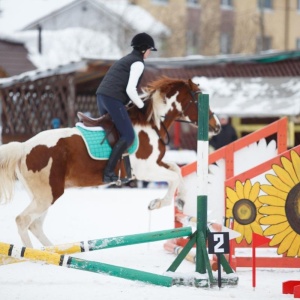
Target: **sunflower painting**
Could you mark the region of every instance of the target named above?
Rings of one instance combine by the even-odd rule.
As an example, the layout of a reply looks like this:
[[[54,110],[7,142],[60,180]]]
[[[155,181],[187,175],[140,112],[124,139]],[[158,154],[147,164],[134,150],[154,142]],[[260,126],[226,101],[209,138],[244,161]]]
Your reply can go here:
[[[291,158],[281,157],[281,166],[275,164],[271,167],[276,175],[268,174],[267,173],[266,178],[270,184],[261,185],[261,190],[266,194],[259,197],[262,206],[259,210],[259,214],[266,215],[259,220],[261,225],[267,226],[263,233],[266,236],[273,236],[269,244],[270,246],[274,246],[278,245],[277,253],[280,254],[286,253],[287,256],[291,257],[300,256],[300,158],[296,151],[291,151]]]
[[[234,190],[226,186],[226,219],[234,218],[234,229],[242,234],[237,238],[236,237],[236,242],[239,243],[245,238],[247,243],[250,244],[252,241],[252,232],[262,235],[263,233],[262,227],[260,226],[259,221],[262,216],[258,211],[262,204],[258,200],[260,189],[260,185],[257,181],[253,186],[248,178],[243,185],[241,181],[236,181]]]

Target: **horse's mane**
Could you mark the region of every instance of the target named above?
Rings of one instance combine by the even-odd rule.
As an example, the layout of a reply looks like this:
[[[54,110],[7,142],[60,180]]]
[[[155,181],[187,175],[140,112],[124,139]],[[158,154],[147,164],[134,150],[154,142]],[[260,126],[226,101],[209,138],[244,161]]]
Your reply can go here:
[[[166,102],[165,97],[169,95],[173,91],[175,86],[186,86],[187,82],[184,80],[175,78],[171,78],[163,76],[149,83],[147,87],[143,89],[143,93],[140,97],[145,101],[150,100],[148,105],[151,107],[148,111],[152,112],[148,116],[147,120],[149,121],[151,117],[158,128],[160,125],[161,117],[165,107]]]

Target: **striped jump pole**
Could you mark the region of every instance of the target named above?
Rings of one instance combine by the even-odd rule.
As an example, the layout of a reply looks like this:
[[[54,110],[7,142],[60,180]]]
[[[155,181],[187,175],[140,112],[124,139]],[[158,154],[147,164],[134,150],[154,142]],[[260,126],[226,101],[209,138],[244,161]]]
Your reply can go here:
[[[128,268],[93,261],[85,260],[65,255],[30,248],[22,247],[18,247],[11,244],[0,243],[0,254],[5,255],[16,258],[23,258],[34,261],[39,261],[54,265],[59,266],[75,269],[97,273],[102,273],[117,277],[149,283],[162,286],[169,287],[173,285],[173,278],[171,277],[160,275]]]
[[[41,249],[44,251],[52,252],[60,254],[72,254],[76,253],[94,251],[109,248],[124,246],[143,243],[152,242],[171,239],[188,236],[192,235],[192,231],[191,227],[184,227],[180,228],[176,228],[168,230],[157,231],[138,234],[129,235],[113,237],[84,241],[59,245],[44,247]],[[8,258],[7,256],[2,256],[3,264],[19,262],[21,260],[12,257]],[[1,254],[0,256],[0,263],[1,261]]]
[[[210,282],[213,282],[213,276],[206,247],[207,215],[207,194],[208,186],[207,188],[208,174],[208,135],[209,107],[209,96],[204,94],[200,94],[198,100],[198,132],[197,155],[197,208],[196,227],[197,229],[190,238],[190,239],[180,252],[179,254],[171,265],[168,270],[174,272],[178,268],[182,261],[188,254],[192,247],[196,244],[196,256],[195,260],[196,268],[196,273],[205,274],[207,269]]]
[[[158,241],[171,239],[179,237],[189,236],[193,233],[191,227],[183,227],[167,230],[159,231],[137,234],[121,236],[105,238],[101,239],[91,240],[84,242],[80,242],[47,247],[43,250],[64,254],[68,253],[68,254],[80,252],[85,252],[99,250],[109,248],[131,245]]]
[[[208,159],[209,155],[208,151],[209,147],[208,148],[209,114],[209,96],[206,94],[200,94],[198,100],[198,131],[197,154],[197,225],[196,248],[196,271],[202,274],[206,273],[206,265],[204,257],[206,256],[204,252],[203,239],[206,241],[207,233],[206,235],[207,225],[207,205],[208,183]]]

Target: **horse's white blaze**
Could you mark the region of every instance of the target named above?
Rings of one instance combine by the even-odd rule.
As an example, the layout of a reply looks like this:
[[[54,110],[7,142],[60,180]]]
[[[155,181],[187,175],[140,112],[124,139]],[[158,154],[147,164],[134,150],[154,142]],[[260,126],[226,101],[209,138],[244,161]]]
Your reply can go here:
[[[181,112],[183,112],[183,109],[181,103],[178,102],[176,98],[175,105],[176,109]]]

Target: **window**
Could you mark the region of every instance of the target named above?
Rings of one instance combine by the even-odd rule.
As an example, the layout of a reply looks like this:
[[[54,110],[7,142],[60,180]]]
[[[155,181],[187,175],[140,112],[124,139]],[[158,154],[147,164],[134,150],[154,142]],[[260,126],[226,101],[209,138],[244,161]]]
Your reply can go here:
[[[198,33],[191,30],[188,30],[186,36],[186,42],[187,52],[186,50],[187,55],[199,54],[198,53],[198,48],[199,42],[198,35],[199,37]]]
[[[221,8],[225,8],[226,9],[230,8],[231,10],[232,6],[232,0],[221,0]]]
[[[152,0],[152,3],[157,4],[168,4],[168,0]]]
[[[300,38],[297,38],[296,41],[296,49],[300,49]]]
[[[273,4],[272,0],[258,0],[258,8],[271,9],[273,8]]]
[[[197,5],[198,7],[199,3],[199,0],[187,0],[187,5],[190,6],[188,5],[192,6],[196,6]]]
[[[227,54],[231,53],[231,39],[230,35],[226,33],[222,33],[220,37],[220,53],[223,54]]]
[[[300,0],[297,0],[297,10],[300,11]]]
[[[262,40],[262,37],[258,37],[257,40],[256,51],[258,52],[268,50],[272,48],[272,38],[270,37],[264,36]]]

